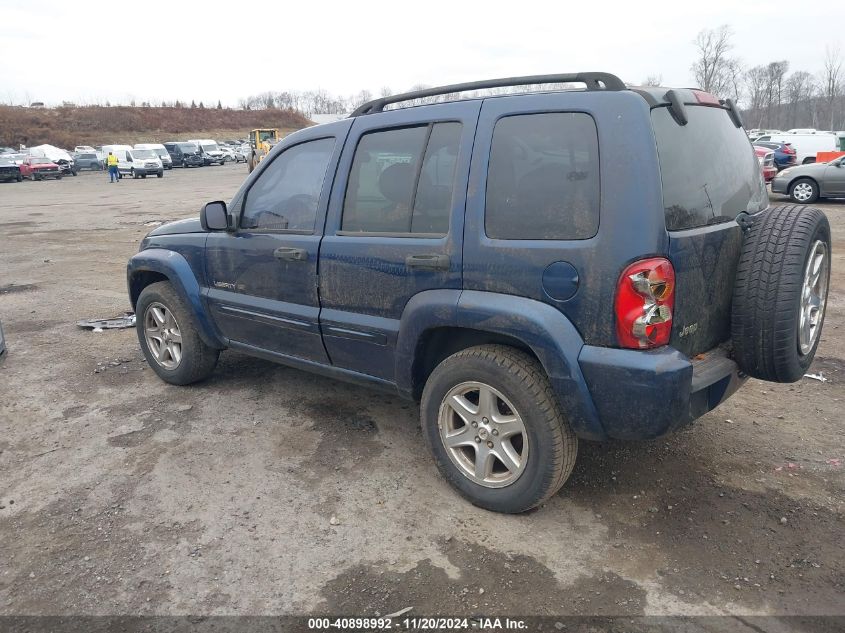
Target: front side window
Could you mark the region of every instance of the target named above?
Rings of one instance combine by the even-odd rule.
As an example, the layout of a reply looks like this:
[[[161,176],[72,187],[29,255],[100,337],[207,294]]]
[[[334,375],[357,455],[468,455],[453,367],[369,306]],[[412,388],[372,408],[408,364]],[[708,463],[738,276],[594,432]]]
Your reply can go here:
[[[447,122],[414,127],[373,132],[363,136],[357,146],[351,169],[344,203],[341,229],[346,232],[363,232],[442,235],[448,232],[457,157],[460,141],[461,123]]]
[[[488,237],[495,239],[569,240],[590,238],[596,234],[599,222],[600,188],[597,129],[591,116],[581,113],[543,113],[505,117],[497,122],[493,134],[486,191],[485,230]]]
[[[335,145],[335,138],[326,138],[299,144],[287,149],[276,157],[268,167],[262,171],[246,195],[241,222],[241,229],[283,230],[312,233],[314,229],[319,199],[326,173]]]

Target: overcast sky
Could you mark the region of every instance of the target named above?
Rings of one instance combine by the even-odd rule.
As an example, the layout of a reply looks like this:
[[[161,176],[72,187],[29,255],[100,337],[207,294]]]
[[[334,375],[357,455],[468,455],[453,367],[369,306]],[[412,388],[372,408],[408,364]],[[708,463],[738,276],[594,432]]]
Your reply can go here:
[[[662,75],[664,85],[689,86],[693,83],[690,66],[696,56],[692,41],[698,31],[728,23],[733,29],[734,54],[747,66],[787,58],[791,70],[802,69],[815,73],[821,69],[826,46],[845,42],[845,0],[818,0],[787,3],[751,0],[647,1],[618,3],[514,0],[473,2],[426,0],[288,2],[282,1],[164,2],[0,0],[0,102],[36,100],[55,103],[67,100],[81,103],[177,100],[236,105],[240,98],[268,90],[303,90],[319,88],[345,96],[366,88],[376,93],[385,85],[398,92],[420,83],[433,85],[513,75],[594,70],[610,71],[630,82],[640,82],[650,75]]]

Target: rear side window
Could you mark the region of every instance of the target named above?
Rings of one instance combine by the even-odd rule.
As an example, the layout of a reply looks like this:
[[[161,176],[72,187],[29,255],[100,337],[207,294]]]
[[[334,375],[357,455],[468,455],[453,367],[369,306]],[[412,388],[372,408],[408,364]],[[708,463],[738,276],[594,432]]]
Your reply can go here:
[[[443,122],[429,125],[373,132],[363,135],[357,146],[351,169],[344,203],[341,230],[347,232],[364,232],[444,235],[448,232],[456,165],[462,125],[456,122]]]
[[[720,108],[700,106],[686,106],[688,122],[684,127],[677,124],[666,107],[653,108],[651,117],[656,139],[661,174],[666,225],[668,230],[680,230],[731,221],[741,212],[755,213],[769,205],[757,158],[744,131],[733,124],[726,111]]]
[[[600,196],[600,181],[597,131],[593,118],[585,113],[544,113],[506,117],[497,122],[493,134],[487,182],[485,228],[488,237],[498,239],[572,240],[590,238],[596,234],[599,222]]]
[[[309,233],[314,231],[319,199],[326,173],[335,145],[334,137],[300,143],[285,150],[273,159],[271,164],[261,173],[247,192],[241,220],[241,229],[282,230]]]

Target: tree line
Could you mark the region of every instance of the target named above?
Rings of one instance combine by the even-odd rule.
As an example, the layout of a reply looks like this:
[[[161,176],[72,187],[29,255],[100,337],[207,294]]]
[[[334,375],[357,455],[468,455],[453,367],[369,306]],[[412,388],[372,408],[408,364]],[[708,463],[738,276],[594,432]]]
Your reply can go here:
[[[828,46],[820,68],[813,72],[803,69],[790,70],[789,60],[777,60],[747,68],[739,58],[732,56],[732,32],[729,26],[723,25],[715,29],[703,29],[694,40],[697,56],[691,68],[696,84],[704,90],[725,98],[732,98],[742,111],[745,127],[774,129],[811,128],[834,130],[845,130],[845,76],[841,51],[836,46]]]

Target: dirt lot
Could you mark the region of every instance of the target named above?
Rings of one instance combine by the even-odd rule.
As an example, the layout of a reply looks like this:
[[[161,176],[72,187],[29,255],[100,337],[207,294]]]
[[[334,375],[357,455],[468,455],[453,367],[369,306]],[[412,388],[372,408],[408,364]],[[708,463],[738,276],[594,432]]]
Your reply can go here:
[[[0,312],[10,352],[0,369],[0,614],[377,614],[413,607],[413,614],[845,614],[845,553],[842,548],[845,477],[842,424],[845,401],[845,203],[823,205],[834,228],[834,267],[827,320],[814,370],[829,380],[780,385],[751,381],[728,403],[679,434],[648,443],[583,444],[573,478],[546,506],[525,516],[498,516],[467,505],[439,478],[423,446],[415,407],[403,400],[226,352],[212,380],[186,389],[166,385],[143,363],[134,329],[94,333],[76,328],[78,318],[115,315],[128,308],[124,266],[152,222],[195,216],[204,201],[231,197],[247,171],[242,165],[167,172],[165,178],[108,184],[103,174],[88,174],[60,181],[0,185]]]

